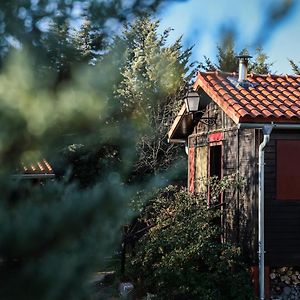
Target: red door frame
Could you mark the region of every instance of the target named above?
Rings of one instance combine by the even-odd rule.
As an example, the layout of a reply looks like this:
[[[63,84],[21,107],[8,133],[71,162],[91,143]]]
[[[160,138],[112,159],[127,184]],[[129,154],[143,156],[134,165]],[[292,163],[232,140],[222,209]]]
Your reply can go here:
[[[210,171],[211,167],[210,169],[211,157],[210,159],[211,151],[211,147],[217,146],[221,146],[221,166],[220,179],[222,179],[224,175],[224,169],[223,171],[224,161],[224,149],[222,140],[217,142],[213,142],[209,143],[208,156],[208,178],[212,177],[211,176]],[[220,238],[222,244],[225,240],[224,233],[223,228],[224,230],[224,226],[223,207],[224,195],[223,191],[220,195],[220,205],[221,215],[220,219],[221,233]],[[210,190],[208,190],[208,208],[210,205]]]
[[[195,147],[193,146],[194,147],[189,147],[188,152],[188,189],[189,193],[193,194],[195,190]]]
[[[210,171],[210,165],[211,161],[210,154],[211,150],[210,152],[211,147],[217,146],[221,146],[221,178],[219,179],[222,179],[224,175],[224,169],[223,171],[224,161],[224,151],[223,142],[221,141],[217,141],[219,142],[215,142],[209,143],[208,156],[208,178],[212,177],[211,176]],[[223,204],[223,193],[221,193],[220,202],[220,204]],[[210,205],[210,193],[208,193],[208,205]]]

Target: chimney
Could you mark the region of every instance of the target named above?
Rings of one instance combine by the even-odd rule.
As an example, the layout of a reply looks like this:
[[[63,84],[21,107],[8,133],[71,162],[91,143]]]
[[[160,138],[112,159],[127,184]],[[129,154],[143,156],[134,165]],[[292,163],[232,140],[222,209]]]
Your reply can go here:
[[[239,59],[239,73],[238,82],[242,82],[247,79],[247,75],[248,63],[249,59],[253,57],[252,56],[246,55],[240,55],[236,57]]]

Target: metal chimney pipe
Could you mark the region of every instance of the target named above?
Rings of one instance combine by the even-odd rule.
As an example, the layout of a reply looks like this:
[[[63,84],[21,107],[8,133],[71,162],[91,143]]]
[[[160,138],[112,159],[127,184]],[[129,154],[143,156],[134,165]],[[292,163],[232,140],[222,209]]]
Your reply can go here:
[[[240,55],[236,57],[239,59],[239,73],[238,82],[242,82],[247,79],[248,63],[250,58],[252,58],[252,56],[246,55]]]

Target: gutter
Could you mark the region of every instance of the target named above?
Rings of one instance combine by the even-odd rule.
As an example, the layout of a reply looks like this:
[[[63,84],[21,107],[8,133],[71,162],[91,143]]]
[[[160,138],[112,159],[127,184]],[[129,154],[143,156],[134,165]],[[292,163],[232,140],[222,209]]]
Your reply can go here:
[[[186,143],[186,139],[168,139],[168,141],[167,139],[168,143]]]
[[[300,124],[291,124],[261,123],[240,123],[238,125],[238,129],[261,129],[263,133],[264,137],[262,142],[259,147],[259,152],[258,175],[259,190],[258,199],[258,248],[259,270],[259,300],[265,300],[265,289],[264,282],[265,284],[264,263],[265,254],[264,245],[264,164],[264,150],[266,146],[270,139],[270,135],[273,129],[300,130]]]
[[[299,123],[295,124],[274,123],[273,122],[271,123],[240,123],[236,126],[241,129],[261,129],[266,126],[271,126],[275,129],[284,129],[295,130],[300,129],[300,125]]]
[[[11,178],[14,179],[42,179],[51,178],[55,178],[55,174],[48,174],[44,173],[46,174],[21,174],[11,175]]]

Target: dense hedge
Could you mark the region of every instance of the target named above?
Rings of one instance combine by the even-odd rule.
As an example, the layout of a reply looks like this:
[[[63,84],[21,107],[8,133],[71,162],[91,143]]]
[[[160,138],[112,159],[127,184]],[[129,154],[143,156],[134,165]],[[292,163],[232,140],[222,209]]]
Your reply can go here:
[[[239,247],[225,243],[221,243],[219,222],[220,214],[220,208],[207,207],[207,200],[202,196],[189,195],[185,190],[178,191],[175,187],[171,186],[159,192],[157,196],[148,203],[139,220],[150,228],[145,235],[137,242],[134,252],[130,258],[130,271],[132,278],[144,291],[155,295],[155,299],[236,299],[252,299],[252,292],[248,272],[243,264]]]

